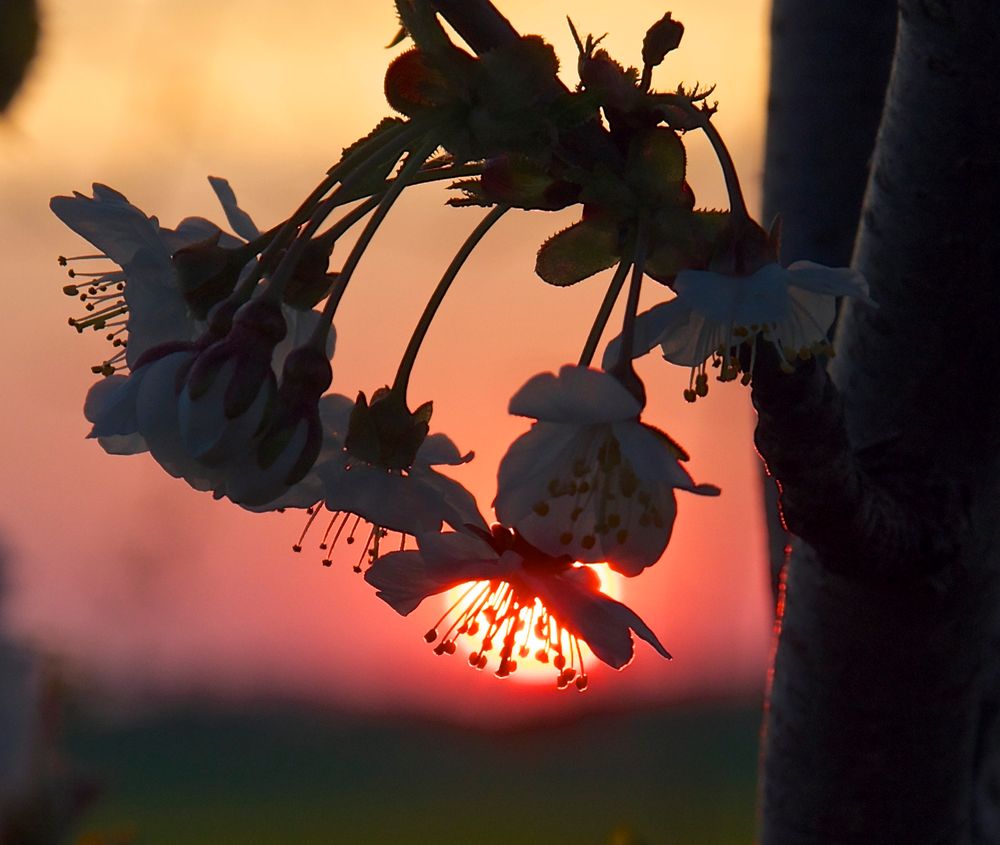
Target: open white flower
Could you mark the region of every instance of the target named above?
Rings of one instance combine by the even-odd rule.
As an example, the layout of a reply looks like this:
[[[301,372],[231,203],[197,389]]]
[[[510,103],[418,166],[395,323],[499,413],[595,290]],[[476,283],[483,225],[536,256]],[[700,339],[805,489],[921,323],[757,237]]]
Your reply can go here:
[[[93,198],[79,195],[52,198],[51,208],[68,226],[95,245],[102,253],[65,261],[111,260],[119,269],[84,274],[72,268],[73,279],[88,278],[88,283],[66,286],[86,303],[88,316],[70,322],[81,331],[88,328],[108,332],[118,351],[94,370],[107,376],[90,388],[85,405],[85,416],[94,424],[91,433],[110,454],[132,454],[149,450],[164,469],[200,490],[212,490],[220,497],[236,490],[241,498],[249,495],[260,505],[273,492],[275,499],[288,491],[281,472],[253,473],[251,438],[225,438],[231,449],[214,448],[219,436],[206,445],[178,413],[179,388],[192,364],[213,340],[195,306],[205,306],[205,295],[192,299],[176,262],[177,251],[212,249],[230,256],[227,272],[233,275],[254,252],[242,240],[222,232],[217,225],[200,218],[186,218],[175,231],[161,227],[155,217],[148,217],[121,194],[103,185],[95,185]],[[267,381],[280,376],[288,354],[305,343],[323,317],[317,312],[281,307],[281,316],[288,330],[269,358]],[[227,180],[209,177],[232,229],[248,241],[260,238],[260,231],[239,204]],[[331,327],[326,344],[327,358],[333,353],[334,335]],[[234,427],[224,420],[215,426],[228,432]],[[197,256],[187,258],[187,269],[197,265]],[[225,285],[212,295],[227,296]]]
[[[163,344],[190,342],[202,334],[206,325],[191,310],[183,294],[171,256],[180,249],[216,236],[227,246],[238,246],[243,242],[222,232],[213,222],[200,218],[185,218],[176,229],[162,228],[156,218],[147,216],[120,193],[104,185],[94,184],[92,198],[75,191],[74,195],[52,197],[50,208],[64,223],[95,246],[100,254],[60,260],[74,265],[69,272],[75,283],[64,287],[65,292],[79,297],[86,309],[85,316],[69,320],[80,333],[88,329],[106,334],[116,352],[92,370],[109,378],[95,384],[87,398],[85,414],[94,425],[92,433],[110,453],[132,454],[146,450],[145,442],[133,426],[138,385],[132,378],[122,378],[121,371],[134,368],[144,353]],[[210,181],[229,219],[247,216],[238,207],[227,181],[213,177]],[[114,269],[93,265],[97,270],[85,272],[78,269],[82,262],[108,261],[118,266]]]
[[[88,328],[111,335],[117,352],[101,366],[105,373],[127,363],[131,367],[146,350],[165,342],[195,339],[205,324],[192,313],[179,284],[171,256],[179,250],[218,235],[223,246],[238,247],[242,241],[224,233],[216,225],[200,217],[185,218],[175,230],[161,227],[156,217],[148,217],[120,193],[104,185],[94,183],[92,199],[76,191],[73,196],[56,196],[50,202],[50,208],[66,225],[98,248],[100,254],[60,260],[64,264],[73,264],[69,272],[74,282],[63,289],[85,303],[86,314],[69,322],[81,332]],[[236,205],[232,190],[224,179],[210,179],[228,217],[246,215]],[[96,270],[85,272],[77,268],[85,261],[109,261],[118,267],[110,269],[95,264]]]
[[[678,462],[688,457],[666,434],[640,421],[640,404],[613,375],[587,367],[563,366],[558,376],[545,372],[530,379],[511,399],[509,412],[537,419],[530,430],[511,445],[500,464],[495,509],[500,521],[517,529],[529,542],[551,555],[567,555],[580,562],[603,562],[630,577],[659,560],[669,540],[676,513],[675,488],[705,495],[718,495],[718,487],[696,484]]]
[[[585,642],[597,658],[619,670],[633,658],[633,632],[668,660],[670,656],[648,626],[628,607],[601,592],[596,572],[565,557],[554,558],[534,548],[515,532],[498,525],[490,531],[419,534],[417,550],[390,553],[375,561],[364,576],[380,597],[403,616],[411,612],[426,598],[466,584],[461,597],[425,636],[439,654],[454,653],[456,639],[465,635],[478,640],[478,648],[469,655],[469,665],[482,670],[495,650],[498,659],[497,676],[504,677],[516,671],[518,658],[532,657],[555,668],[559,688],[573,684],[582,691],[588,682],[579,640]]]
[[[319,546],[327,554],[322,563],[330,565],[329,552],[342,535],[348,545],[355,542],[358,529],[364,523],[366,527],[361,536],[362,548],[355,570],[360,571],[365,560],[374,560],[379,556],[381,540],[391,531],[405,536],[437,531],[445,523],[455,528],[470,524],[486,528],[473,496],[464,486],[433,468],[442,465],[460,465],[472,459],[473,453],[462,454],[450,438],[440,433],[427,435],[417,450],[411,466],[407,470],[391,469],[355,458],[344,448],[355,402],[346,396],[333,394],[322,397],[319,404],[324,431],[322,454],[301,486],[302,492],[316,490],[315,480],[320,481],[322,503],[331,514]],[[320,512],[318,507],[312,509],[306,529],[293,549],[300,552],[303,538]]]
[[[744,383],[749,383],[752,364],[746,367],[739,354],[742,344],[750,344],[749,362],[753,355],[753,341],[759,336],[776,347],[787,369],[798,359],[834,354],[827,335],[836,315],[836,296],[850,296],[870,302],[866,280],[859,272],[849,268],[832,268],[801,260],[785,268],[775,263],[766,264],[750,276],[731,276],[709,271],[682,270],[673,284],[677,297],[637,316],[632,357],[640,357],[659,344],[667,361],[691,368],[691,381],[684,395],[690,402],[708,393],[707,363],[719,369],[718,378],[723,381],[735,379],[742,371]],[[619,337],[610,344],[603,358],[606,366],[618,360]]]

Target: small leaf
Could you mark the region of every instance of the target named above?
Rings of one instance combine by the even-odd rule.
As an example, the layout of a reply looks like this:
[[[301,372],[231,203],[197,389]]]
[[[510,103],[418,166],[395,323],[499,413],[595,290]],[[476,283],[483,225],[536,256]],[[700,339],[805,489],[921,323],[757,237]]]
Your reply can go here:
[[[719,252],[722,244],[728,241],[729,212],[719,211],[700,211],[672,210],[657,217],[654,222],[653,246],[650,250],[645,268],[647,275],[664,284],[671,284],[678,273],[685,269],[706,269],[713,256]]]
[[[638,195],[654,206],[666,204],[681,204],[678,192],[683,184],[686,170],[686,153],[683,143],[673,130],[663,127],[658,127],[637,135],[630,146],[626,178]]]
[[[540,249],[536,261],[536,272],[545,282],[557,286],[566,286],[574,284],[614,265],[619,259],[619,242],[617,229],[595,221],[583,220],[558,233],[545,242]]]

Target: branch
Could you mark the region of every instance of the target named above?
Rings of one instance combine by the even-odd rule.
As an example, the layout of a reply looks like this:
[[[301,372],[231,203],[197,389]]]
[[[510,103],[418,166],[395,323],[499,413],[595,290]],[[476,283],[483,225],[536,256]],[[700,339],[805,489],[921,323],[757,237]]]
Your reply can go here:
[[[940,568],[957,548],[962,524],[960,498],[950,480],[930,477],[923,462],[884,462],[883,442],[859,451],[853,447],[848,434],[841,396],[824,369],[824,362],[814,359],[800,363],[791,374],[781,371],[777,354],[769,343],[759,342],[753,378],[752,401],[759,416],[754,443],[779,487],[781,517],[786,529],[814,547],[828,570],[869,580],[907,581],[922,578]]]
[[[768,224],[780,213],[782,264],[803,258],[831,266],[843,266],[849,264],[888,77],[896,31],[896,0],[844,0],[838,3],[818,3],[813,0],[773,0],[771,23],[771,57],[763,195],[763,221]],[[776,598],[788,537],[778,518],[776,489],[772,479],[764,480],[772,585]]]
[[[478,55],[497,47],[517,40],[520,36],[511,24],[489,0],[431,0],[431,4]]]

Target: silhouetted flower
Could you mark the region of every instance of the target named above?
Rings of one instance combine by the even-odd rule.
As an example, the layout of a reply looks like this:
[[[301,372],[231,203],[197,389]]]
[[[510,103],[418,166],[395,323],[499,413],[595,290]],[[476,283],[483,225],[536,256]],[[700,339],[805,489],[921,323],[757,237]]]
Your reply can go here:
[[[502,678],[517,670],[517,660],[532,656],[536,661],[553,664],[560,689],[572,683],[582,691],[588,684],[580,642],[585,642],[597,658],[619,670],[633,658],[633,632],[666,658],[671,657],[648,626],[628,607],[601,592],[598,576],[592,569],[574,563],[569,556],[553,557],[530,545],[516,532],[496,524],[490,533],[482,530],[418,535],[419,550],[388,553],[373,563],[364,578],[378,590],[377,595],[402,615],[410,614],[425,598],[459,587],[464,592],[425,637],[438,654],[454,653],[456,639],[466,635],[479,643],[469,657],[469,664],[484,669],[494,651],[498,660],[496,674]]]
[[[93,198],[75,192],[73,196],[53,196],[49,207],[65,224],[98,248],[100,254],[60,259],[61,264],[73,263],[69,273],[74,282],[64,287],[66,294],[78,297],[84,304],[86,314],[69,322],[81,332],[88,329],[106,333],[117,351],[94,370],[108,375],[127,365],[132,367],[145,351],[163,343],[197,338],[204,327],[203,317],[193,313],[184,293],[171,255],[211,238],[234,249],[245,245],[238,239],[221,232],[218,226],[202,218],[187,218],[174,230],[161,227],[155,217],[148,217],[120,193],[102,184],[93,184]],[[211,182],[229,218],[242,216],[227,181],[213,178]],[[117,269],[101,268],[85,272],[79,269],[83,261],[106,261],[117,265]],[[219,296],[217,302],[228,295],[228,289]]]
[[[239,312],[233,303],[215,305],[211,330],[195,305],[212,304],[205,290],[197,291],[196,303],[185,286],[185,273],[200,260],[192,254],[180,263],[175,257],[210,241],[226,254],[246,248],[240,261],[244,265],[254,250],[206,220],[188,218],[175,230],[164,229],[112,189],[95,184],[93,196],[53,197],[52,209],[68,225],[103,251],[101,255],[80,258],[106,258],[120,265],[120,270],[88,275],[91,281],[79,296],[93,309],[89,317],[72,322],[79,329],[110,330],[119,352],[94,370],[107,375],[89,390],[84,415],[94,424],[90,434],[110,453],[131,454],[149,450],[164,469],[201,490],[212,490],[219,496],[235,491],[259,505],[286,492],[312,448],[315,438],[290,462],[286,459],[296,444],[280,444],[274,435],[267,442],[283,459],[268,463],[268,469],[280,468],[265,475],[254,474],[254,455],[266,433],[259,427],[273,394],[282,395],[277,380],[290,353],[307,341],[322,318],[318,312],[275,306],[269,308],[253,299]],[[210,181],[234,230],[247,238],[259,237],[259,229],[239,206],[227,181],[213,177]],[[270,333],[264,354],[253,342],[254,315],[263,308],[282,329]],[[192,370],[204,389],[177,406]],[[256,365],[252,374],[234,366],[249,355]],[[236,278],[232,271],[230,280],[211,295],[227,296]],[[220,352],[232,351],[229,369],[219,362]],[[333,335],[331,330],[326,352],[332,355]],[[248,408],[242,408],[247,393],[253,393]],[[246,388],[252,380],[259,390]]]
[[[831,268],[802,260],[784,268],[775,263],[766,264],[750,276],[732,276],[710,271],[682,270],[672,285],[678,296],[637,316],[632,357],[642,356],[659,344],[667,361],[691,368],[691,381],[684,395],[690,402],[708,392],[708,363],[717,368],[719,381],[733,380],[743,373],[743,383],[749,383],[752,370],[754,340],[759,337],[775,346],[788,370],[796,360],[834,353],[827,336],[836,314],[836,296],[849,296],[868,301],[867,285],[861,273],[849,268]],[[605,362],[617,360],[619,339],[614,340],[605,354]],[[750,345],[750,353],[742,358],[740,350],[744,343]]]
[[[511,399],[509,412],[537,419],[530,431],[515,440],[500,463],[495,507],[498,518],[517,529],[528,541],[549,554],[566,555],[581,562],[605,562],[624,575],[632,576],[659,560],[668,542],[676,513],[675,488],[705,495],[718,495],[718,487],[695,484],[678,462],[688,457],[665,433],[640,421],[640,403],[615,377],[602,371],[578,366],[563,366],[557,376],[549,372],[534,376]]]
[[[357,403],[342,395],[333,394],[321,398],[319,405],[324,431],[323,451],[310,475],[320,480],[322,505],[332,513],[320,544],[320,549],[326,552],[346,533],[345,542],[353,545],[357,530],[363,522],[368,525],[362,552],[355,568],[359,572],[365,559],[374,560],[380,554],[380,541],[390,532],[408,535],[438,531],[444,522],[454,527],[470,523],[486,528],[472,494],[459,483],[439,473],[434,467],[444,465],[460,465],[472,459],[473,453],[462,454],[447,435],[438,433],[424,436],[408,468],[380,463],[377,458],[360,459],[345,448],[349,428],[356,418]],[[315,483],[307,476],[305,489],[315,490]],[[318,515],[318,509],[313,509],[307,530]],[[305,532],[293,549],[300,551]],[[372,453],[395,455],[397,450]],[[332,563],[328,554],[323,563]]]

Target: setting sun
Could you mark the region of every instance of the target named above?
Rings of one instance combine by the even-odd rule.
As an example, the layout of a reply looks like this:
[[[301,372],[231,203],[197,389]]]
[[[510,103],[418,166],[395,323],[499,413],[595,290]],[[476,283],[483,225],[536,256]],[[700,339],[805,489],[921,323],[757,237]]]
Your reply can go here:
[[[443,597],[444,612],[436,625],[428,631],[425,637],[439,655],[462,653],[472,667],[482,670],[491,669],[498,676],[534,684],[550,684],[554,680],[560,689],[573,685],[581,691],[587,689],[589,673],[598,662],[587,645],[555,619],[539,598],[535,597],[532,603],[518,601],[515,588],[503,581],[475,581],[449,590]],[[593,572],[603,593],[614,599],[620,598],[622,577],[610,569],[606,563],[576,566]]]

